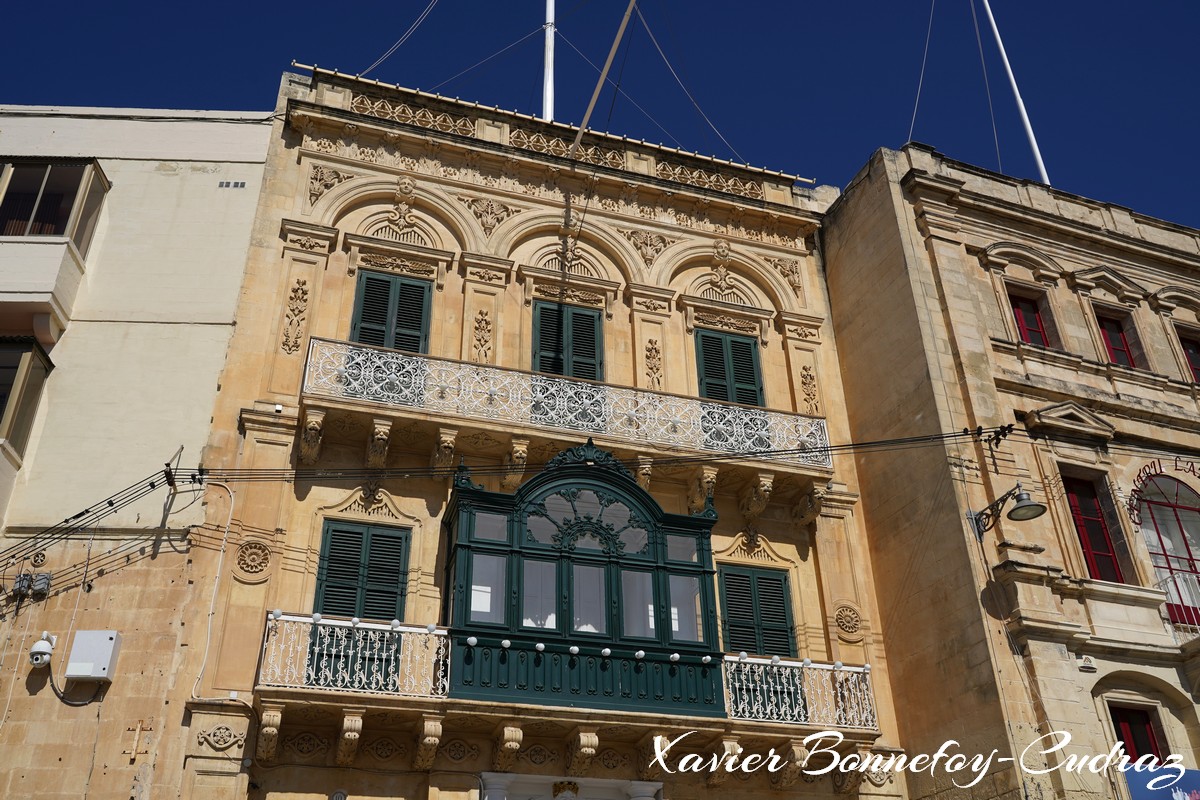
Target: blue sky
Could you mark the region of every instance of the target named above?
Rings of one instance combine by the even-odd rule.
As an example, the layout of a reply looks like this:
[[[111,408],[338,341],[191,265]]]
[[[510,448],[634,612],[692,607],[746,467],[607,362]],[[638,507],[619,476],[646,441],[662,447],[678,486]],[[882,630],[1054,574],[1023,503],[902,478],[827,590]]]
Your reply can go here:
[[[731,146],[714,133],[677,84],[636,15],[611,73],[632,101],[606,90],[593,116],[593,128],[845,185],[879,146],[898,147],[908,139],[930,14],[929,0],[795,1],[639,0],[647,25],[696,102]],[[41,4],[18,3],[5,11],[9,35],[0,51],[0,103],[251,110],[272,108],[280,75],[293,60],[359,74],[402,37],[430,0],[352,4],[321,2],[263,3],[220,0],[192,7],[119,1],[46,11]],[[1138,5],[1110,0],[991,0],[1054,187],[1200,228],[1200,205],[1193,199],[1200,174],[1195,148],[1200,120],[1196,83],[1200,75],[1200,4],[1171,0]],[[540,113],[544,0],[439,0],[419,29],[369,77],[528,113]],[[933,145],[952,158],[1021,177],[1036,178],[1036,169],[980,1],[975,0],[999,138],[998,160],[970,0],[938,0],[913,139]],[[622,0],[558,0],[556,119],[579,122],[598,76],[575,49],[599,66],[607,53],[626,3]],[[470,68],[533,32],[528,38],[479,67]]]

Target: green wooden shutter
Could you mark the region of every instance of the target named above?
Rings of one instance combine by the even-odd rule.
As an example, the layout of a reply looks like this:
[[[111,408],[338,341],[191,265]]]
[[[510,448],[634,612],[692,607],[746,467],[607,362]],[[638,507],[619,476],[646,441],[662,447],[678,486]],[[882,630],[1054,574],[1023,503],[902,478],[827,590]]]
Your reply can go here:
[[[390,311],[394,306],[393,296],[394,284],[389,276],[363,270],[359,272],[354,316],[351,329],[351,341],[378,346],[388,346]]]
[[[700,393],[703,398],[724,401],[732,399],[729,389],[729,375],[726,365],[724,338],[722,334],[698,330],[696,336],[697,358]]]
[[[356,617],[359,613],[359,579],[363,547],[363,528],[357,526],[327,521],[318,573],[317,594],[314,609],[316,613]]]
[[[428,339],[430,296],[431,285],[427,282],[397,279],[398,287],[397,305],[394,315],[394,341],[390,346],[396,349],[417,353],[426,353],[428,348]]]
[[[598,311],[553,303],[537,302],[534,311],[534,348],[532,367],[534,371],[592,380],[603,380],[603,352],[600,316]]]
[[[762,396],[761,375],[759,367],[757,342],[750,338],[729,336],[728,343],[731,364],[732,388],[732,397],[736,402],[748,405],[762,405],[763,400]]]
[[[601,333],[599,311],[587,309],[568,307],[570,323],[569,334],[569,358],[568,375],[577,378],[595,380],[603,380]]]
[[[748,405],[763,405],[761,373],[758,355],[758,344],[753,338],[714,331],[696,330],[697,361],[700,393],[703,398],[721,401],[731,401]]]
[[[767,656],[795,656],[787,577],[786,573],[778,570],[766,570],[723,566],[720,570],[722,611],[727,651],[733,652],[745,651],[751,654]]]
[[[403,618],[407,578],[409,530],[360,525],[330,521],[326,524],[318,575],[315,611],[324,614],[386,620]]]
[[[535,306],[533,339],[534,337],[533,371],[560,375],[564,374],[564,306],[556,304],[539,302]]]
[[[431,286],[430,282],[415,280],[360,269],[350,339],[355,342],[419,353],[427,353],[430,318]]]

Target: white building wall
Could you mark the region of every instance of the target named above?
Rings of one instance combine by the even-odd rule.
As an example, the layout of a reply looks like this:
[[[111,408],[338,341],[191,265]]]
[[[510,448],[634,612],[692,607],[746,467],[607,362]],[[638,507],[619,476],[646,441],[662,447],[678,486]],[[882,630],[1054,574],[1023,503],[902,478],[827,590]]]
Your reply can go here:
[[[24,107],[0,107],[0,156],[95,157],[111,183],[68,325],[49,353],[55,366],[44,389],[30,440],[12,486],[5,522],[9,530],[38,530],[57,523],[157,470],[183,446],[180,464],[196,466],[206,441],[219,375],[232,329],[270,131],[270,112],[242,113]],[[158,493],[104,520],[105,528],[152,528],[162,525],[165,493]],[[203,521],[201,507],[178,497],[166,525],[177,529]],[[245,182],[242,188],[221,188],[221,182]],[[11,237],[0,246],[16,245]]]

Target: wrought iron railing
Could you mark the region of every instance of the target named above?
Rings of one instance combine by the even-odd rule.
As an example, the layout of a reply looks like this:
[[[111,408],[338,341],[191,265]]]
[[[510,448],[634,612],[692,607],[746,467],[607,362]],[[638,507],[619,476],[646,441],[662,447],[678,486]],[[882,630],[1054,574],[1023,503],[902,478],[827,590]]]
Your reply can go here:
[[[1166,608],[1176,643],[1182,645],[1200,637],[1200,575],[1192,573],[1183,573],[1175,572],[1157,582],[1156,586],[1167,594]]]
[[[307,688],[374,694],[423,697],[446,697],[448,688],[449,640],[444,630],[346,620],[272,613],[268,616],[258,682],[260,686]]]
[[[832,466],[826,425],[824,419],[616,386],[417,355],[351,343],[312,338],[302,391],[307,395],[355,399],[390,405],[408,406],[453,416],[592,434],[608,438],[655,445],[743,455],[763,454],[773,460],[827,468]]]
[[[724,665],[726,707],[730,718],[859,729],[877,730],[878,726],[870,680],[870,668],[812,663],[807,658],[803,662],[727,656]]]

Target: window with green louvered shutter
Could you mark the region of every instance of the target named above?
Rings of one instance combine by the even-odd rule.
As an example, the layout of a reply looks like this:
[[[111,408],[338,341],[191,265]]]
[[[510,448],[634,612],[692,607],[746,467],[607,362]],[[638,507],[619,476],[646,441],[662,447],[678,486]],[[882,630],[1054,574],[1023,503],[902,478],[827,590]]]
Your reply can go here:
[[[380,620],[403,619],[406,588],[410,530],[332,521],[326,521],[318,574],[315,611],[322,614]]]
[[[757,341],[753,338],[728,333],[697,329],[696,334],[696,346],[700,396],[706,399],[761,406],[764,402]]]
[[[429,282],[360,269],[350,340],[356,342],[418,353],[427,353],[430,315],[431,286]]]
[[[590,380],[603,380],[603,352],[600,316],[598,310],[545,302],[536,302],[534,308],[533,336],[534,346],[532,365],[534,371]]]
[[[726,566],[720,566],[721,613],[727,652],[746,652],[752,655],[792,657],[796,655],[793,635],[787,574],[782,571]]]

